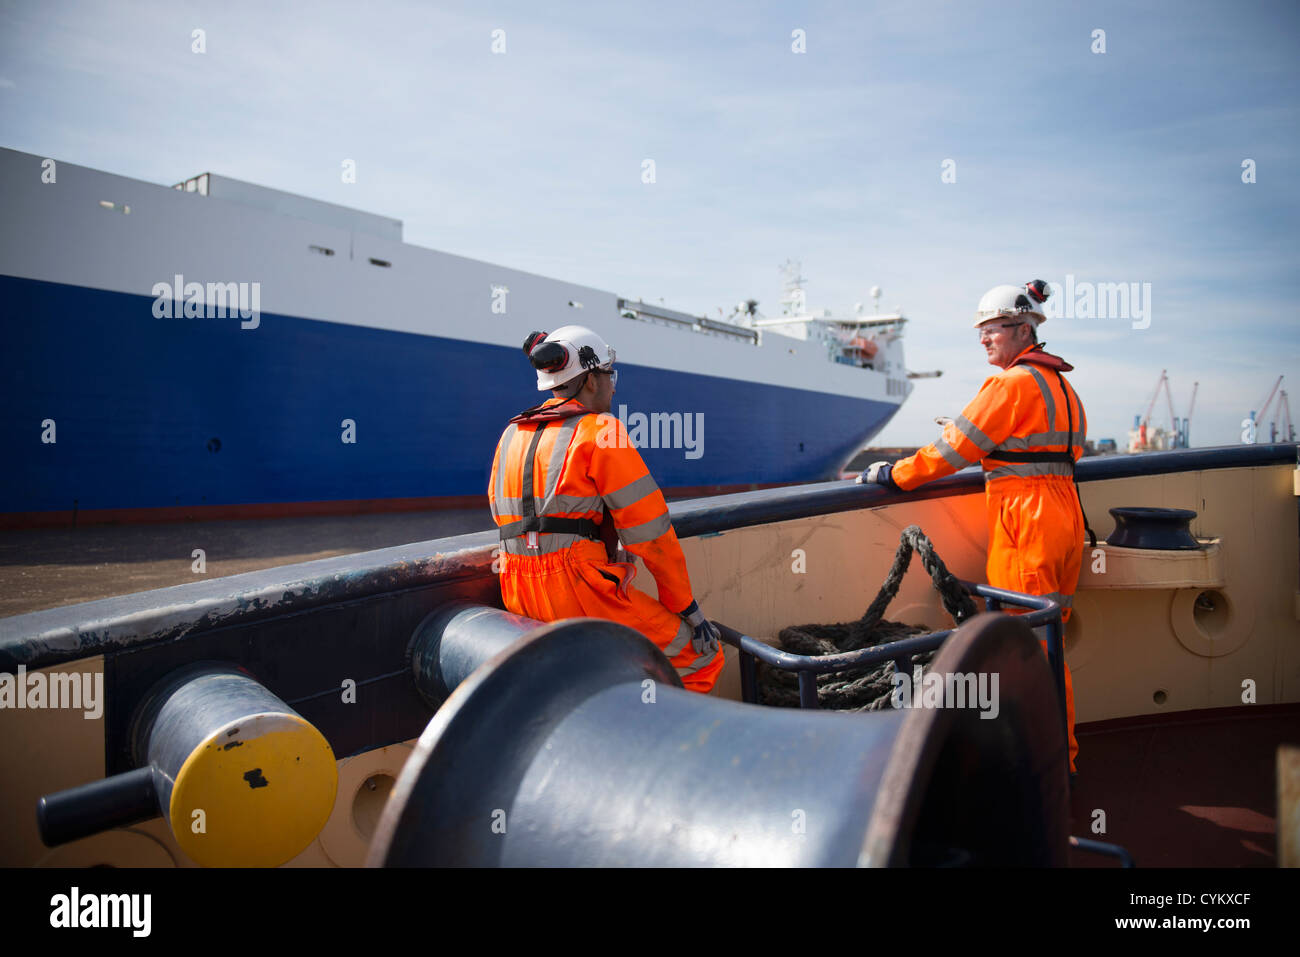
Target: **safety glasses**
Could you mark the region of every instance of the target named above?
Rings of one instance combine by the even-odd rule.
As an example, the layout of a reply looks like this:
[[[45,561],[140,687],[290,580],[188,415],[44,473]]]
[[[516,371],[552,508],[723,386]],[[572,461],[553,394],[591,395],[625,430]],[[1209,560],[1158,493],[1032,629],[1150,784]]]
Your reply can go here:
[[[1013,322],[1009,323],[992,323],[981,326],[977,329],[977,340],[982,341],[988,336],[992,336],[996,330],[1013,328],[1024,324],[1020,322]]]
[[[598,368],[591,370],[598,374],[611,377],[611,385],[616,388],[618,380],[618,370],[609,370]]]

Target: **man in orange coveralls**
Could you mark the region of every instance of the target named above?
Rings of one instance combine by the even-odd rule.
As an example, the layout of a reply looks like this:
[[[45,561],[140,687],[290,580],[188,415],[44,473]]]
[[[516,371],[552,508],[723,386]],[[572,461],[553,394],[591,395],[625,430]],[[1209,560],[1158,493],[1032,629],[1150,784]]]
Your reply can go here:
[[[553,398],[512,418],[497,446],[488,491],[492,514],[499,527],[502,544],[500,583],[504,603],[511,612],[547,622],[570,617],[594,617],[620,622],[644,634],[668,657],[689,691],[710,692],[725,662],[716,626],[704,618],[693,598],[686,564],[662,494],[619,419],[608,414],[617,379],[614,349],[585,326],[565,326],[550,334],[534,332],[523,347],[537,373],[537,390],[551,390]],[[619,539],[627,551],[641,558],[658,583],[658,601],[632,586],[635,565],[614,560]]]
[[[857,479],[907,491],[980,461],[985,472],[988,527],[987,580],[994,587],[1053,598],[1061,604],[1063,621],[1068,621],[1079,578],[1086,522],[1073,478],[1075,461],[1083,454],[1087,420],[1077,395],[1060,373],[1074,368],[1059,357],[1044,352],[1035,328],[1046,319],[1040,307],[1050,293],[1044,281],[1036,280],[1023,286],[997,285],[980,300],[974,324],[990,363],[1004,370],[988,378],[956,421],[946,421],[941,439],[897,463],[875,462]],[[1071,773],[1078,750],[1071,675],[1067,663],[1064,670]]]

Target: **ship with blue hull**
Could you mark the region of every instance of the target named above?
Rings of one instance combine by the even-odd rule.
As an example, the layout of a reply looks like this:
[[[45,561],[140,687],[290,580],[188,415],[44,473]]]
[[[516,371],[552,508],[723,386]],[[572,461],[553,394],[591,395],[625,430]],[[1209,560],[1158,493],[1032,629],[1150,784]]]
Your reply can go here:
[[[9,466],[0,472],[0,525],[14,527],[89,522],[275,516],[480,505],[495,442],[509,416],[540,400],[519,346],[529,331],[576,323],[592,326],[617,347],[622,375],[613,410],[625,418],[652,472],[669,493],[701,494],[830,478],[890,420],[912,389],[903,359],[903,316],[810,314],[796,296],[781,317],[760,318],[751,307],[729,322],[700,317],[595,289],[404,243],[400,221],[210,174],[168,188],[12,150],[0,150],[0,199],[7,214],[0,244],[4,409],[0,431]]]

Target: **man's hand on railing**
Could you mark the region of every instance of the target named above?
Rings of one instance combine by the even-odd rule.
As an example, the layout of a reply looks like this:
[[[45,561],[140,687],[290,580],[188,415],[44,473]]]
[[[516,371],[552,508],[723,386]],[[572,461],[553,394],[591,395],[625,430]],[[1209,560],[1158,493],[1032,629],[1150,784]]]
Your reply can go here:
[[[891,477],[892,464],[884,461],[871,464],[868,468],[854,480],[858,484],[876,484],[895,491],[901,491]]]

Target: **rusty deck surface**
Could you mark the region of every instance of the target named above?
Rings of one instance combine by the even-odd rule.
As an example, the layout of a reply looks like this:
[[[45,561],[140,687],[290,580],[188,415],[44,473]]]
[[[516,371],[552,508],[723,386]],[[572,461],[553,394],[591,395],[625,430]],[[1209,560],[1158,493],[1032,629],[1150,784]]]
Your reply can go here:
[[[126,525],[99,525],[71,528],[0,530],[0,618],[71,604],[323,558],[492,529],[494,523],[487,509],[476,509],[252,520]],[[195,570],[194,550],[204,551],[203,573]]]

